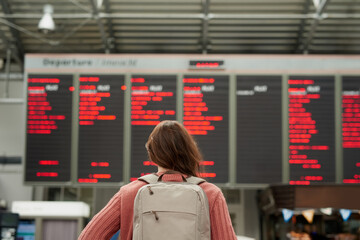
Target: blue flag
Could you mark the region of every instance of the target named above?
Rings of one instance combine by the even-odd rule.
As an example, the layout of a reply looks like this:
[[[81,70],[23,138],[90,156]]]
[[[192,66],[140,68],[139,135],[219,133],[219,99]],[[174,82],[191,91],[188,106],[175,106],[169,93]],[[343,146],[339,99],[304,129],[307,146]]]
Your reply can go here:
[[[347,221],[349,218],[351,214],[351,210],[345,209],[340,209],[340,213],[344,221]]]
[[[282,213],[284,218],[284,221],[287,222],[291,219],[294,213],[292,210],[284,209],[282,209]]]

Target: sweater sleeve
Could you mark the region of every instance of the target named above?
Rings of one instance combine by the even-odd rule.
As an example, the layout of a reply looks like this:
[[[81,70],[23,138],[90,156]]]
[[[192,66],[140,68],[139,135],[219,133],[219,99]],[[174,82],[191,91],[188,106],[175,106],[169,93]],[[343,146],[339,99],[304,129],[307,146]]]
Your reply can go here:
[[[107,240],[111,238],[120,228],[120,211],[121,195],[121,191],[117,192],[102,210],[94,216],[81,233],[78,240]]]
[[[234,231],[232,225],[226,202],[222,192],[219,192],[219,193],[216,199],[212,208],[211,210],[210,208],[211,214],[210,213],[211,218],[210,220],[211,222],[211,240],[235,240],[237,239]]]

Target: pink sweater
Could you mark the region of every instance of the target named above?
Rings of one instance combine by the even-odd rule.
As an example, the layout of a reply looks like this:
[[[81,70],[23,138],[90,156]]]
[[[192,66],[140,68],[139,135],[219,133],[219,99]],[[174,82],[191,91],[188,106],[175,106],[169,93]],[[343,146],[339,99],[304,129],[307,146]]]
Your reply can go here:
[[[97,214],[92,219],[82,232],[78,239],[79,240],[101,240],[109,239],[121,228],[120,235],[122,240],[131,240],[132,238],[133,224],[133,206],[135,197],[139,189],[147,183],[138,180],[121,187],[120,189],[112,198],[104,208]],[[200,184],[208,198],[210,214],[211,228],[211,240],[235,240],[236,238],[232,225],[225,199],[220,189],[213,184],[207,182]],[[168,174],[163,177],[163,181],[182,181],[180,175],[172,174]]]

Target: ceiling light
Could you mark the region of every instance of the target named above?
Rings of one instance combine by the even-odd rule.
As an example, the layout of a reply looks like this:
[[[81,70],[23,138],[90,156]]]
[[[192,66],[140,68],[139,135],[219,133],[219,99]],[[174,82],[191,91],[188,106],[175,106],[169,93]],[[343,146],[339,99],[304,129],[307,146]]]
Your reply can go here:
[[[53,8],[52,5],[48,4],[45,4],[43,10],[44,14],[40,21],[38,25],[38,29],[44,33],[46,34],[50,32],[55,30],[55,23],[52,17],[53,12]]]
[[[97,0],[97,8],[100,9],[103,3],[103,0]]]
[[[320,4],[320,0],[313,0],[313,3],[317,11],[318,7],[319,9]]]

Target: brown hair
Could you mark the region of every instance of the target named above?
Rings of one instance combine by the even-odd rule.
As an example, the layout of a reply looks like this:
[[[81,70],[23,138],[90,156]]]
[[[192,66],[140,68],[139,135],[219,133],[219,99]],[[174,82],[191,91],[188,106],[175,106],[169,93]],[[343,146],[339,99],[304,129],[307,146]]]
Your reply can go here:
[[[200,171],[200,163],[203,159],[201,154],[194,139],[187,131],[184,126],[176,121],[171,121],[167,120],[159,123],[154,129],[150,135],[146,144],[149,158],[153,162],[163,168],[176,171],[193,176],[199,176]]]

